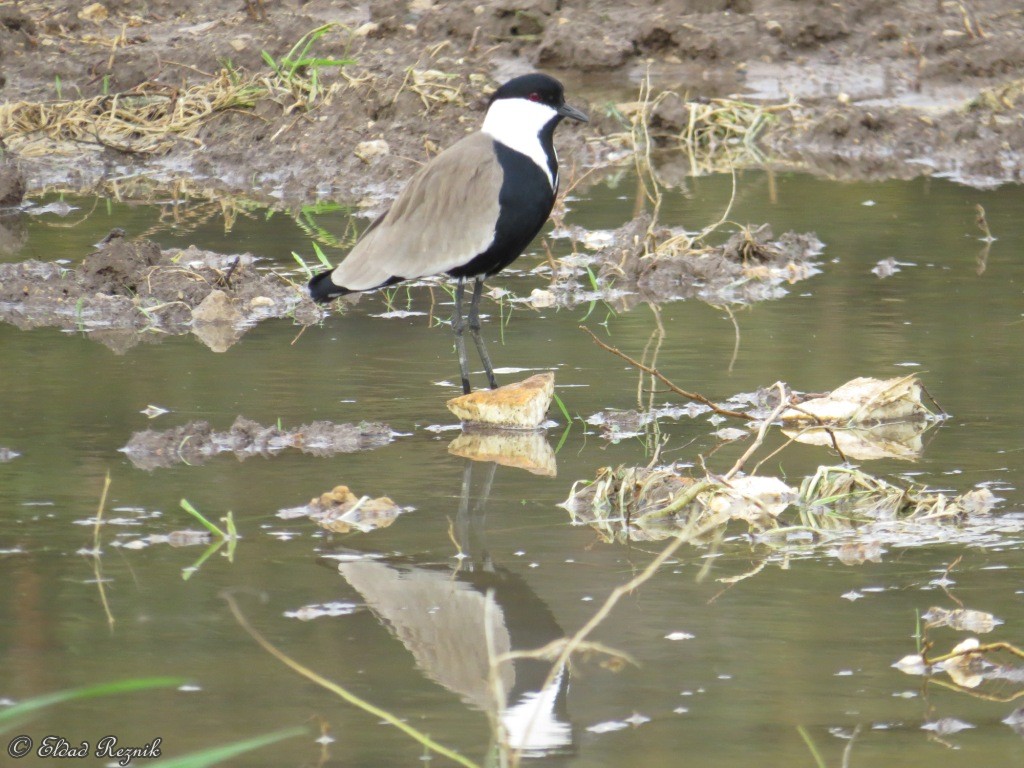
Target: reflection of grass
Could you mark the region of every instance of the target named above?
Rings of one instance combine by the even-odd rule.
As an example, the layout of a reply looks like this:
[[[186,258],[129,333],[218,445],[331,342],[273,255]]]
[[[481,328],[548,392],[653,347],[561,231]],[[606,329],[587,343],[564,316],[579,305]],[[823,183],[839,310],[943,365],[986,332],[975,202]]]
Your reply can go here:
[[[320,201],[314,204],[302,206],[299,213],[295,218],[296,223],[314,243],[321,243],[328,246],[338,248],[351,246],[356,239],[354,220],[350,217],[343,234],[340,238],[317,222],[316,217],[323,214],[341,211],[344,207],[340,203],[329,201]],[[318,254],[321,262],[325,261],[323,254]]]
[[[109,468],[104,481],[93,529],[93,561],[94,577],[109,626],[113,628],[115,622],[106,593],[105,585],[101,570],[101,551],[100,532],[106,503],[111,482]]]
[[[643,184],[655,149],[670,147],[685,151],[693,176],[730,170],[739,165],[764,165],[765,159],[758,148],[758,140],[780,115],[793,112],[797,105],[792,102],[770,105],[725,98],[695,100],[674,91],[653,92],[648,76],[641,83],[638,100],[622,109],[616,109],[616,114],[629,123],[629,131],[610,137],[631,147]],[[680,101],[681,121],[673,115],[667,125],[657,111],[673,100]],[[648,189],[649,193],[656,194],[656,190]]]
[[[203,563],[223,546],[227,546],[227,559],[232,563],[234,552],[239,538],[231,510],[221,520],[225,525],[225,531],[204,516],[186,499],[182,499],[180,503],[181,508],[202,524],[213,536],[218,537],[207,549],[193,565],[183,570],[182,577],[186,581],[199,570]]]

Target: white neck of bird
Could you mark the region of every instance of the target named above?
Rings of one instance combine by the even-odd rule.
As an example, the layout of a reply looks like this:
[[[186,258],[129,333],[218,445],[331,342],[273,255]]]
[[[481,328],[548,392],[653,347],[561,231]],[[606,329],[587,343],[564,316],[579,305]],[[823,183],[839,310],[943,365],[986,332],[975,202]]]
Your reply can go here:
[[[557,112],[550,106],[523,98],[495,100],[489,107],[481,130],[503,145],[527,156],[541,168],[554,190],[557,184],[557,175],[553,175],[548,164],[548,157],[540,141],[539,135],[542,129],[552,120],[557,118]],[[557,154],[554,161],[557,169]]]

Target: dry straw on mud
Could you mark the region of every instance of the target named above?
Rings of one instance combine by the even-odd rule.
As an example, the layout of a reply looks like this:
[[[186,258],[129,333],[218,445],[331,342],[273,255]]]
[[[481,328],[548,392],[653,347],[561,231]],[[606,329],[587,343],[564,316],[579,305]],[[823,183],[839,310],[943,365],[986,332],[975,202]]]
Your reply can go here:
[[[639,160],[650,167],[653,148],[684,149],[693,176],[728,171],[738,166],[763,164],[765,159],[757,147],[757,141],[780,115],[793,113],[797,106],[794,102],[770,105],[729,98],[690,100],[686,95],[667,90],[654,94],[648,76],[641,84],[637,101],[620,105],[618,110],[630,120],[630,132],[615,137],[630,146]]]
[[[182,89],[147,82],[128,92],[85,99],[47,102],[13,102],[0,105],[0,132],[8,148],[24,156],[37,156],[64,148],[69,144],[91,144],[134,153],[159,153],[169,151],[180,138],[198,143],[194,137],[201,125],[215,113],[234,108],[251,108],[266,91],[265,81],[255,77],[240,79],[223,72],[208,82]]]
[[[688,118],[685,127],[674,137],[688,153],[693,174],[721,169],[723,161],[730,167],[744,160],[762,162],[763,158],[756,145],[756,140],[780,113],[792,111],[795,105],[791,103],[776,105],[765,105],[724,98],[718,98],[705,101],[691,101],[686,104]]]
[[[270,98],[281,102],[286,115],[294,111],[302,112],[329,101],[339,89],[368,86],[375,78],[370,72],[350,72],[345,68],[355,63],[352,59],[323,58],[315,55],[314,47],[326,34],[347,28],[331,22],[304,34],[286,55],[277,60],[264,50],[263,57],[270,72],[247,74],[235,69],[223,69],[205,82],[182,88],[147,81],[126,92],[80,99],[39,102],[20,101],[0,105],[0,131],[7,148],[27,157],[49,153],[79,151],[82,145],[93,145],[129,153],[159,154],[169,151],[181,139],[201,146],[197,131],[210,117],[231,109],[252,109],[260,99]],[[407,90],[417,95],[426,111],[441,103],[465,103],[463,79],[456,75],[415,66],[406,69],[398,93]],[[272,136],[271,141],[296,124],[299,117],[284,125]],[[339,76],[331,83],[324,82],[324,72],[335,69]],[[447,41],[426,51],[431,58],[448,45]],[[477,85],[485,79],[474,75],[469,79]]]

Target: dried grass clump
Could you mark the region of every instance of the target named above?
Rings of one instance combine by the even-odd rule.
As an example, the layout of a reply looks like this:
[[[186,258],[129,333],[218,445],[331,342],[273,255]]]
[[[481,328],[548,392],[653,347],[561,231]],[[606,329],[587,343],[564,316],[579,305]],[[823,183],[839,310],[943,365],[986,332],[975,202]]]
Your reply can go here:
[[[756,152],[755,141],[779,114],[792,111],[796,106],[792,103],[773,105],[756,104],[727,98],[717,98],[706,101],[691,101],[686,103],[688,118],[684,127],[676,136],[677,140],[692,156],[707,155],[740,146],[751,152]]]
[[[36,156],[56,152],[78,151],[74,144],[93,144],[126,152],[158,154],[170,150],[179,138],[199,143],[195,135],[204,122],[216,113],[235,108],[250,108],[268,91],[265,81],[255,77],[240,79],[223,70],[219,75],[204,83],[184,89],[146,82],[127,92],[84,99],[47,102],[11,102],[0,105],[0,132],[9,149],[23,156]]]
[[[800,489],[800,516],[803,524],[818,531],[855,528],[862,523],[881,521],[900,521],[927,522],[937,524],[958,524],[971,516],[988,512],[996,500],[987,488],[979,488],[955,497],[912,483],[905,486],[898,486],[854,468],[832,466],[819,468],[815,475],[804,480]]]
[[[742,165],[762,165],[765,160],[757,145],[758,138],[783,114],[794,115],[799,105],[792,101],[781,104],[763,104],[728,98],[689,100],[685,94],[667,90],[653,94],[648,78],[642,82],[637,101],[617,105],[618,111],[629,120],[629,131],[612,138],[620,140],[649,166],[654,148],[682,148],[688,156],[693,175],[727,171]]]
[[[429,112],[439,105],[452,104],[464,106],[468,103],[465,91],[465,77],[456,73],[449,73],[434,69],[418,69],[410,66],[406,71],[404,79],[398,91],[399,95],[404,90],[412,92],[420,99],[425,111]],[[470,76],[470,80],[479,81],[483,79],[477,76]]]
[[[983,89],[965,105],[965,110],[969,112],[978,111],[985,111],[995,113],[999,113],[1019,111],[1020,105],[1024,103],[1024,78],[1012,80],[1001,85]]]
[[[575,482],[566,501],[561,506],[568,510],[574,523],[591,525],[607,540],[656,540],[679,534],[680,529],[722,530],[732,521],[744,521],[751,530],[767,531],[799,528],[819,534],[851,530],[873,523],[895,521],[955,526],[971,516],[987,513],[996,502],[990,491],[982,487],[955,497],[914,484],[900,487],[859,470],[843,466],[821,467],[796,490],[774,477],[740,476],[728,480],[709,477],[701,480],[681,476],[670,468],[619,467],[598,469],[596,480]]]

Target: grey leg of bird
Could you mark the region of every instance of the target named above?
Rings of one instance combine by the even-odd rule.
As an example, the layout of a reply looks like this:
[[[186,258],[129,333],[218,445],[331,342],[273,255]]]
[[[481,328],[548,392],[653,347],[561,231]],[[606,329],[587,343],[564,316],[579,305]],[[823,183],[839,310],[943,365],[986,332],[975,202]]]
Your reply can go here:
[[[481,327],[479,313],[479,304],[483,287],[483,279],[478,277],[475,281],[468,318],[468,325],[486,374],[491,389],[496,389],[498,386],[493,371],[492,365],[480,333]]]
[[[462,307],[464,292],[464,279],[460,277],[457,282],[451,326],[455,335],[456,347],[459,360],[462,386],[465,394],[469,394],[471,390],[469,374],[468,358],[463,335],[464,329]]]
[[[491,390],[498,387],[491,362],[481,335],[481,325],[479,313],[479,307],[483,286],[483,279],[478,277],[475,281],[468,318],[468,325],[486,374]]]

